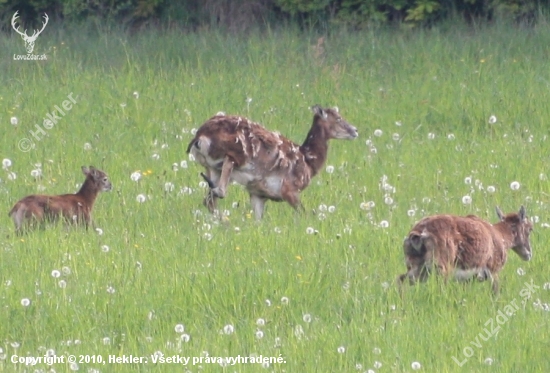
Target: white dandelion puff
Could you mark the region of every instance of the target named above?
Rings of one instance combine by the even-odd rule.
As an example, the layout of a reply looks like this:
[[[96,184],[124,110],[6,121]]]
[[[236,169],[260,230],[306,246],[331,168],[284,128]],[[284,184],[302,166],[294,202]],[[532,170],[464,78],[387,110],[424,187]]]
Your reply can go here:
[[[108,286],[106,290],[109,294],[114,294],[116,291],[114,287],[110,286]]]
[[[497,189],[493,186],[491,185],[487,187],[487,192],[492,193],[494,193],[496,190]]]
[[[173,183],[171,182],[166,182],[164,186],[165,193],[166,192],[171,192],[173,191],[175,187]]]
[[[328,207],[328,212],[330,213],[334,213],[336,208],[336,207],[332,205]]]
[[[8,172],[8,177],[7,175],[8,180],[12,181],[16,180],[17,176],[14,172]]]
[[[379,225],[382,228],[388,228],[389,226],[389,222],[385,220],[382,220]]]
[[[41,170],[39,169],[33,169],[30,174],[34,178],[40,178],[42,174]]]
[[[381,354],[381,349],[377,347],[376,347],[373,349],[373,353],[378,355]]]
[[[84,149],[84,150],[88,151],[92,149],[92,145],[91,144],[87,142],[88,143],[85,143],[83,147]]]
[[[267,307],[271,307],[272,303],[269,299],[266,299],[265,302]]]
[[[181,333],[180,339],[182,342],[187,343],[190,341],[190,335],[185,333],[183,333],[182,335]]]
[[[187,169],[188,168],[188,164],[186,160],[182,160],[180,163],[180,167],[183,169]]]
[[[151,156],[153,160],[157,160],[160,159],[160,155],[156,153],[155,153]]]
[[[176,324],[174,328],[175,332],[180,334],[184,332],[184,325],[182,324]]]
[[[59,278],[61,276],[61,272],[58,270],[54,270],[51,272],[51,276],[55,278]]]
[[[327,205],[323,204],[322,204],[320,205],[319,205],[318,209],[320,210],[318,211],[325,212],[327,211]]]
[[[374,132],[374,136],[379,137],[381,137],[383,135],[383,131],[379,129],[376,129]]]
[[[418,370],[421,369],[421,364],[418,362],[414,362],[411,364],[411,368],[414,370]]]
[[[264,326],[265,324],[265,319],[261,318],[258,318],[256,321],[256,325],[259,326]]]
[[[303,317],[303,321],[307,323],[310,323],[312,320],[312,318],[310,314],[304,314]]]
[[[285,296],[284,295],[281,299],[281,303],[284,305],[288,305],[289,303],[289,298]]]
[[[109,252],[110,250],[109,246],[107,245],[102,245],[101,247],[101,251],[105,253]]]
[[[147,198],[146,197],[144,194],[140,194],[136,197],[136,201],[140,203],[141,203],[145,202]]]
[[[103,235],[104,232],[103,231],[101,228],[96,228],[95,230],[98,235]]]
[[[398,133],[394,133],[392,134],[392,138],[394,141],[398,141],[400,139],[400,135]]]
[[[103,345],[110,345],[111,343],[111,341],[109,337],[104,337],[102,340]]]
[[[435,138],[435,134],[433,133],[428,133],[428,138],[429,140],[433,140]]]
[[[310,234],[310,235],[315,233],[315,232],[314,228],[310,227],[307,227],[306,230],[306,234]]]
[[[255,335],[257,339],[262,339],[264,336],[264,332],[260,330],[256,331]]]
[[[518,181],[514,181],[510,184],[510,188],[515,191],[520,189],[520,183]]]
[[[340,346],[337,348],[337,352],[341,354],[345,353],[346,349],[344,346]]]
[[[523,268],[518,268],[517,270],[517,274],[520,276],[524,276],[525,274],[525,270],[521,269]]]
[[[491,124],[495,124],[497,121],[497,117],[495,115],[491,115],[488,120],[488,123]]]
[[[135,99],[139,99],[139,93],[138,91],[134,91],[133,94],[133,95]]]
[[[233,325],[229,324],[228,324],[223,327],[223,333],[227,335],[233,334],[235,329]]]
[[[326,168],[326,172],[330,174],[332,174],[334,171],[334,166],[330,165],[329,164]]]
[[[469,176],[464,179],[464,183],[468,185],[472,183],[472,179],[471,176]]]
[[[11,125],[16,126],[18,125],[18,118],[16,117],[11,117],[10,120]]]
[[[6,158],[2,160],[2,166],[4,169],[8,169],[12,165],[12,161],[9,159]]]
[[[378,361],[375,361],[373,365],[374,368],[376,369],[380,369],[382,367],[382,363]]]
[[[466,205],[468,205],[472,203],[472,199],[471,196],[467,195],[466,195],[462,197],[462,203]]]
[[[492,365],[493,363],[493,359],[489,357],[485,359],[484,362],[487,365]]]
[[[455,135],[451,133],[452,134],[448,134],[447,136],[448,140],[453,140],[455,139]]]
[[[386,205],[392,205],[394,201],[393,200],[391,197],[387,196],[388,197],[385,197],[384,201]]]
[[[133,172],[130,176],[131,180],[135,182],[139,181],[141,179],[142,175],[139,171],[135,171],[137,172]]]
[[[407,215],[410,217],[414,217],[416,212],[414,209],[411,209],[407,211]]]
[[[31,303],[30,299],[26,298],[22,298],[24,299],[21,299],[21,305],[24,307],[28,307]]]

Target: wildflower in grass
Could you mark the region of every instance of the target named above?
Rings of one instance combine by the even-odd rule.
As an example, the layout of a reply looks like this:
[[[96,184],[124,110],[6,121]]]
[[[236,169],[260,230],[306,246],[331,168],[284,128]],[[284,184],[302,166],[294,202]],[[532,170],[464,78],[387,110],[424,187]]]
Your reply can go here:
[[[17,176],[14,172],[8,172],[7,177],[8,180],[12,181],[16,180]]]
[[[328,212],[330,213],[334,213],[336,208],[334,207],[336,206],[332,206],[332,205],[328,207]]]
[[[229,335],[233,334],[235,329],[233,325],[229,324],[228,324],[223,327],[223,333],[227,335]]]
[[[160,159],[160,155],[156,153],[155,153],[151,156],[153,160],[157,160]]]
[[[96,231],[98,235],[103,235],[103,230],[100,228],[96,228],[95,231]]]
[[[146,196],[144,194],[140,194],[136,197],[136,201],[140,203],[142,203],[146,201]]]
[[[23,298],[21,301],[21,305],[24,307],[28,307],[31,303],[30,299],[26,298]]]
[[[489,357],[485,359],[484,362],[487,365],[492,365],[493,363],[493,359]]]
[[[345,353],[346,349],[344,346],[340,346],[337,348],[337,352],[341,354]]]
[[[472,179],[471,176],[469,176],[465,178],[464,181],[465,184],[470,185],[472,183]]]
[[[543,181],[547,180],[547,176],[543,173],[540,173],[539,176],[539,180]]]
[[[550,290],[550,282],[546,282],[543,286],[543,289],[546,290]]]
[[[321,221],[326,219],[326,214],[322,213],[319,213],[318,215],[318,219],[321,220]]]
[[[88,143],[85,143],[83,147],[84,149],[84,150],[88,151],[92,149],[92,145],[91,144],[87,142]]]
[[[492,193],[494,193],[496,190],[497,189],[493,186],[491,185],[487,187],[487,192]]]
[[[374,136],[379,137],[381,137],[383,135],[383,131],[379,129],[376,129],[374,132]]]
[[[334,166],[330,165],[329,164],[326,168],[326,172],[330,174],[332,174],[334,171]]]
[[[259,326],[264,326],[265,324],[265,319],[261,318],[258,318],[256,321],[256,325]]]
[[[173,163],[172,166],[172,170],[175,172],[177,172],[179,168],[179,167],[178,163]]]
[[[448,134],[447,136],[448,140],[453,140],[455,139],[455,135],[451,133],[452,134]]]
[[[57,278],[59,278],[61,276],[61,272],[58,270],[53,270],[51,273],[52,277]]]
[[[407,211],[407,215],[410,217],[414,217],[416,212],[414,209],[411,209]]]
[[[373,349],[373,353],[378,355],[381,354],[381,349],[377,347],[376,347]]]
[[[520,189],[520,183],[516,181],[514,181],[510,184],[510,188],[515,191]]]
[[[107,245],[102,245],[101,247],[101,251],[105,253],[109,252],[110,250],[109,246]]]
[[[42,174],[41,170],[39,169],[33,169],[30,174],[34,178],[40,178]]]
[[[180,340],[185,343],[188,343],[190,340],[190,335],[185,333],[184,333],[180,336]]]
[[[71,362],[69,365],[70,370],[74,371],[78,371],[79,369],[79,365],[75,362]]]
[[[255,337],[258,339],[262,339],[264,336],[264,332],[260,330],[257,330],[255,334]]]
[[[281,228],[277,227],[275,227],[274,230],[275,233],[280,234],[282,232]]]
[[[382,228],[388,228],[389,226],[389,222],[385,220],[382,220],[379,225]]]
[[[18,125],[18,118],[16,117],[11,117],[10,120],[11,125],[16,126]]]
[[[288,305],[289,303],[289,298],[285,296],[284,295],[281,299],[281,303],[284,305]]]
[[[356,362],[355,369],[361,371],[363,369],[363,365],[359,363],[357,363]]]
[[[20,347],[20,343],[18,342],[11,342],[10,344],[12,348],[16,349]]]
[[[411,368],[414,370],[418,370],[421,369],[421,364],[418,362],[414,362],[411,364]]]
[[[184,332],[184,325],[182,324],[176,324],[174,329],[176,333],[180,333],[180,334]]]
[[[525,271],[521,268],[518,268],[517,270],[517,274],[520,276],[524,276],[525,275]]]
[[[136,182],[140,180],[142,176],[142,174],[138,171],[133,172],[130,176],[131,180]]]
[[[312,320],[312,316],[309,314],[304,314],[303,317],[303,321],[307,323],[310,323]]]
[[[433,133],[428,133],[428,138],[429,140],[433,140],[435,138],[435,134]]]
[[[392,205],[394,201],[393,200],[390,196],[386,196],[384,200],[385,204],[390,205]]]
[[[66,288],[67,283],[66,282],[65,280],[61,280],[58,282],[58,286],[63,289]]]
[[[467,205],[471,204],[472,200],[471,196],[467,195],[466,195],[462,197],[462,203],[466,205]]]
[[[271,307],[272,303],[269,299],[266,299],[265,302],[267,307]]]
[[[164,186],[165,193],[166,192],[171,192],[173,191],[175,187],[173,183],[169,182],[166,182]]]
[[[114,287],[110,286],[108,286],[106,290],[109,294],[114,294],[116,291]]]
[[[71,274],[71,271],[69,267],[65,266],[63,268],[62,266],[62,271],[63,275],[67,276]]]
[[[319,211],[323,212],[327,211],[327,206],[325,204],[321,204],[321,206],[320,204],[318,208],[319,210]]]
[[[536,224],[539,223],[540,219],[539,216],[535,215],[531,217],[531,221]]]
[[[189,154],[188,157],[190,161],[195,161],[195,158],[193,154]],[[196,129],[195,132],[196,134]]]
[[[491,124],[495,124],[497,121],[497,117],[495,115],[491,115],[489,118],[488,123]]]
[[[136,90],[135,92],[134,90],[133,95],[135,99],[139,99],[139,94]]]
[[[204,189],[208,187],[208,183],[205,181],[200,181],[199,183],[199,187]]]
[[[376,369],[380,369],[382,367],[382,363],[378,361],[375,361],[373,365],[374,368]]]
[[[306,230],[306,234],[314,234],[315,231],[314,228],[310,227],[307,227]]]
[[[3,159],[2,161],[2,165],[3,169],[7,170],[12,165],[12,161],[9,159]]]
[[[363,202],[360,204],[360,208],[363,210],[369,210],[375,207],[375,203],[373,201],[369,201],[367,202]]]
[[[392,138],[394,141],[398,141],[400,139],[400,135],[398,133],[394,133],[392,134]]]

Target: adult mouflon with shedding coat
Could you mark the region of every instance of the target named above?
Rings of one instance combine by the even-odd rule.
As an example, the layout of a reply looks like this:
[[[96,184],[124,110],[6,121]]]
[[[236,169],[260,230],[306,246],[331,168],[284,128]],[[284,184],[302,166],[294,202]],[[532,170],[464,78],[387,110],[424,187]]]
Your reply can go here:
[[[268,130],[261,125],[239,116],[216,115],[204,123],[199,129],[187,149],[206,170],[206,174],[202,174],[210,187],[204,203],[212,213],[217,209],[217,199],[225,197],[227,187],[230,181],[234,181],[246,187],[256,218],[261,220],[266,200],[285,201],[296,209],[301,207],[299,195],[310,183],[311,179],[320,171],[326,161],[328,149],[328,140],[333,139],[355,139],[358,135],[357,129],[342,118],[337,108],[323,108],[315,105],[312,109],[314,114],[313,123],[303,144],[299,145],[277,133]]]

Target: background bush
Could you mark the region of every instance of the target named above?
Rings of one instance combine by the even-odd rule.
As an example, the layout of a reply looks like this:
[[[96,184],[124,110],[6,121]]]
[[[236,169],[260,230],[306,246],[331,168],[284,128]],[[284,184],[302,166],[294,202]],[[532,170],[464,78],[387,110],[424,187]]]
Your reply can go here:
[[[93,0],[86,2],[75,0],[0,0],[0,17],[4,31],[10,28],[10,19],[15,11],[19,9],[23,24],[39,23],[41,13],[46,12],[49,16],[71,22],[95,21],[103,23],[108,22],[134,29],[138,29],[148,25],[166,24],[190,29],[205,28],[216,26],[235,32],[245,31],[253,27],[264,26],[273,26],[282,22],[297,21],[303,25],[336,24],[359,28],[390,23],[406,24],[412,26],[433,24],[457,15],[469,21],[492,21],[496,18],[511,19],[521,22],[534,22],[540,13],[544,13],[548,7],[548,0],[235,0],[182,0],[174,2],[166,0]]]

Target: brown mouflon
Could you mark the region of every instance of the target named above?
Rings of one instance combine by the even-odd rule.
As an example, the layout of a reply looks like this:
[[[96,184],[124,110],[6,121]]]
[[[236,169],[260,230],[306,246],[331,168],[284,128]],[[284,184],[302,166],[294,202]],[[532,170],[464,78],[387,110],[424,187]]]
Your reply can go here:
[[[519,212],[505,215],[497,206],[496,210],[499,220],[497,224],[491,224],[473,215],[464,217],[449,215],[436,215],[427,217],[419,221],[412,229],[404,241],[403,247],[407,269],[407,273],[399,276],[398,280],[400,285],[408,278],[411,285],[418,281],[425,282],[433,270],[448,279],[452,275],[457,281],[466,281],[476,277],[479,281],[492,280],[494,293],[498,292],[498,273],[503,267],[506,262],[508,249],[513,249],[524,261],[530,261],[532,254],[529,238],[533,226],[526,215],[525,209],[522,205]]]
[[[82,171],[86,177],[84,182],[79,191],[75,194],[69,194],[53,196],[43,195],[31,195],[24,198],[17,202],[8,214],[13,219],[17,233],[20,234],[25,226],[30,227],[34,224],[39,224],[49,221],[55,221],[61,218],[70,223],[75,224],[84,224],[87,228],[91,221],[91,214],[93,206],[99,192],[112,190],[112,186],[106,174],[102,171],[97,169],[92,166],[88,167],[83,166]]]
[[[266,200],[285,201],[296,209],[302,207],[299,196],[300,192],[308,186],[312,178],[320,171],[327,157],[329,139],[353,139],[358,136],[357,129],[343,119],[336,108],[322,108],[316,105],[312,109],[314,114],[313,122],[305,141],[301,146],[275,132],[271,132],[259,124],[238,116],[217,115],[211,118],[200,127],[187,149],[206,170],[206,174],[202,174],[211,188],[203,202],[212,213],[217,209],[217,199],[225,197],[227,187],[230,181],[234,181],[246,187],[257,220],[261,219]]]

